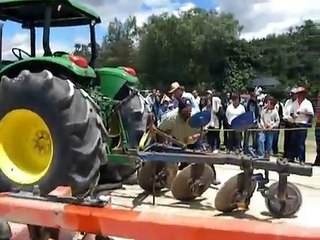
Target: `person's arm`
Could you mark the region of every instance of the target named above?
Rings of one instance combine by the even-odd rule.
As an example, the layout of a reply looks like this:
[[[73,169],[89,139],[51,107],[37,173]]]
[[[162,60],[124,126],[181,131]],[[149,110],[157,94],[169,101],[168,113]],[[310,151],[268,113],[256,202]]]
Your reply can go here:
[[[305,113],[308,117],[312,118],[314,115],[314,110],[311,102],[309,100],[307,105],[306,103],[306,106]]]
[[[217,114],[219,110],[219,105],[220,107],[219,100],[215,97],[213,97],[212,100],[212,109],[215,114]]]
[[[198,140],[199,139],[201,135],[200,133],[197,133],[193,135],[185,138],[184,141],[185,144],[191,144]]]
[[[264,129],[265,129],[264,118],[264,112],[263,109],[260,115],[260,119],[258,123],[259,128]]]
[[[258,121],[260,118],[260,111],[258,103],[256,101],[255,106],[255,116]]]
[[[169,114],[164,115],[158,126],[158,129],[163,132],[170,135],[172,131],[173,127],[174,129],[175,119],[174,114],[170,112],[171,113],[167,113]],[[165,138],[158,136],[157,137],[158,141],[160,142],[164,142],[165,140]]]
[[[280,124],[280,117],[278,113],[278,111],[274,111],[274,115],[273,113],[274,117],[274,122],[270,127],[270,129],[277,128]]]
[[[290,117],[290,113],[288,111],[289,100],[286,100],[286,101],[283,108],[283,119],[286,119]]]
[[[226,113],[225,114],[227,121],[229,120],[230,116],[230,105],[228,105],[226,109]]]

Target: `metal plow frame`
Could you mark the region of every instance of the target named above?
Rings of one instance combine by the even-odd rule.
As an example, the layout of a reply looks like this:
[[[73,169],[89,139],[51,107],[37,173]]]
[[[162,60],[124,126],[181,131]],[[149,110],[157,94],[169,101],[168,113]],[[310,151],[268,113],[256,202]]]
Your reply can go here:
[[[13,196],[8,193],[0,194],[0,217],[3,221],[7,221],[22,224],[28,224],[28,229],[42,228],[59,231],[80,232],[87,233],[83,239],[95,239],[94,235],[101,237],[96,239],[103,239],[102,236],[114,236],[139,240],[158,240],[167,239],[178,240],[182,239],[187,240],[195,240],[199,239],[206,240],[217,239],[228,240],[320,240],[320,229],[303,227],[286,224],[276,224],[260,222],[248,220],[234,220],[209,217],[187,217],[175,215],[119,209],[113,208],[109,205],[104,207],[84,206],[58,202],[54,201],[44,201]],[[65,195],[70,192],[70,188],[60,188],[55,194]],[[16,232],[12,239],[27,240],[27,235],[23,236]],[[72,239],[71,235],[53,239]],[[20,227],[20,232],[27,231],[27,227]],[[49,238],[33,238],[40,240]]]
[[[275,162],[272,162],[267,159],[256,159],[256,158],[232,154],[216,154],[192,151],[182,148],[169,146],[162,144],[154,143],[148,147],[143,151],[139,151],[138,155],[143,161],[160,162],[177,163],[183,161],[183,162],[203,164],[214,164],[223,165],[225,164],[239,166],[243,173],[243,179],[240,183],[242,191],[241,195],[235,205],[240,208],[248,208],[252,194],[252,179],[255,178],[264,186],[259,190],[265,199],[271,201],[275,200],[278,201],[280,206],[278,210],[269,210],[274,217],[287,217],[291,216],[299,210],[300,206],[294,206],[295,210],[290,210],[290,214],[286,213],[287,190],[288,186],[288,176],[292,174],[304,176],[312,176],[312,165],[303,165],[291,163],[284,159],[279,159]],[[279,176],[278,185],[275,192],[270,193],[268,188],[265,184],[269,183],[269,171],[277,172]],[[265,170],[265,177],[261,174],[254,174],[254,169]],[[300,190],[296,188],[296,195],[302,198]],[[154,200],[155,203],[155,194],[153,194]],[[270,206],[268,203],[267,205],[268,209]]]

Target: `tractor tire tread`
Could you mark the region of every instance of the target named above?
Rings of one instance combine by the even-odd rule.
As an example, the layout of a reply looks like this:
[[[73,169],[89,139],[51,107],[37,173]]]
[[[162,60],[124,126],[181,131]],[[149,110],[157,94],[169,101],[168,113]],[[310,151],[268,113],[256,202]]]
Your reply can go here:
[[[101,153],[105,152],[104,138],[98,120],[100,116],[90,101],[83,96],[80,89],[76,88],[70,80],[64,80],[52,75],[49,71],[45,70],[39,73],[32,73],[27,70],[23,70],[16,78],[9,78],[3,75],[0,86],[0,117],[2,118],[8,112],[16,108],[24,108],[36,111],[44,119],[52,133],[53,145],[57,146],[54,150],[54,156],[48,172],[37,184],[40,188],[42,194],[47,194],[59,185],[66,185],[71,187],[73,195],[78,196],[85,195],[94,188],[98,181],[100,175],[99,170],[101,163],[106,161]],[[0,177],[3,182],[3,178],[12,188],[19,184],[13,182],[2,174]],[[19,188],[30,190],[32,186],[26,185],[20,186]],[[9,103],[3,104],[4,100]]]

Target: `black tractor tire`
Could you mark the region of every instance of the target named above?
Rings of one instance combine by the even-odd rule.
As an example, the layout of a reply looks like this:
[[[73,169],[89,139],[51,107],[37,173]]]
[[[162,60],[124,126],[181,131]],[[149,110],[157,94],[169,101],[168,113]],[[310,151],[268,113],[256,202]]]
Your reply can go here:
[[[18,189],[28,191],[32,190],[34,185],[38,185],[42,195],[48,194],[58,186],[71,186],[73,196],[80,196],[87,195],[97,184],[100,176],[99,169],[101,163],[106,161],[106,156],[104,140],[105,133],[103,133],[104,126],[98,113],[98,109],[84,90],[76,88],[70,80],[63,80],[57,77],[53,76],[51,72],[45,70],[39,73],[32,73],[28,70],[24,70],[15,78],[2,77],[0,85],[0,123],[6,114],[16,109],[24,109],[29,110],[41,117],[46,124],[50,132],[52,140],[53,152],[50,165],[45,175],[40,179],[35,182],[31,183],[16,182],[10,179],[1,169],[0,173],[1,185],[6,187],[7,190]],[[24,161],[32,163],[33,159],[24,159]]]
[[[237,193],[242,191],[242,187],[241,187],[244,177],[244,175],[245,174],[241,173],[234,176],[227,180],[217,193],[216,197],[214,202],[216,210],[226,213],[231,212],[237,207],[235,205],[236,201],[236,195]],[[252,180],[252,188],[250,193],[249,194],[251,197],[254,192],[257,184],[255,180]]]

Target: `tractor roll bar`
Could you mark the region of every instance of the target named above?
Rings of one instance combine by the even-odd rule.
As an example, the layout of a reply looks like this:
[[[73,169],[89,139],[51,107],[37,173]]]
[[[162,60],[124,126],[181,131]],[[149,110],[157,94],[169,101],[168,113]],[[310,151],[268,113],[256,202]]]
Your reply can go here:
[[[50,35],[50,29],[52,13],[52,7],[49,5],[48,4],[45,10],[44,22],[43,31],[43,42],[44,56],[51,56],[52,54],[49,43]]]
[[[30,26],[30,42],[31,56],[34,57],[36,56],[36,31],[34,26]]]
[[[95,27],[96,23],[95,22],[91,22],[90,25],[90,34],[91,50],[91,58],[89,64],[93,69],[95,67],[95,63],[97,56],[97,46],[95,32]]]
[[[4,24],[2,23],[0,23],[0,61],[2,61],[2,50],[3,38],[2,40],[3,36],[3,28]]]

